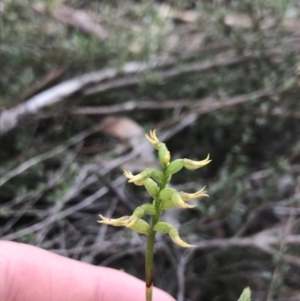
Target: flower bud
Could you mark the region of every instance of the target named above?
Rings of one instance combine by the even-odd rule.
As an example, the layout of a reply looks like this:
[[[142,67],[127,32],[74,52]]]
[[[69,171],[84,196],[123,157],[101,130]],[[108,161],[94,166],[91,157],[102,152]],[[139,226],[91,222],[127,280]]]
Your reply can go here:
[[[164,163],[167,165],[170,163],[171,157],[169,150],[165,155],[163,161],[164,159]]]
[[[209,161],[209,156],[208,154],[207,158],[201,161],[195,161],[188,159],[187,158],[183,159],[183,164],[185,168],[192,170],[200,168],[210,163],[211,161],[210,159]]]
[[[167,175],[171,175],[175,174],[180,171],[183,167],[183,160],[181,159],[177,159],[173,161],[168,165],[168,166],[166,171]]]
[[[176,190],[172,188],[166,187],[168,188],[164,188],[160,193],[159,196],[161,200],[161,209],[164,210],[175,208],[176,206],[173,201],[171,197],[172,197],[173,193],[176,193]]]
[[[162,166],[162,167],[166,167],[169,164],[170,160],[170,153],[167,148],[165,144],[161,144],[158,150],[158,154],[159,160]]]
[[[165,222],[158,222],[154,225],[153,230],[154,230],[161,233],[168,233],[173,242],[182,247],[190,248],[191,247],[196,247],[193,245],[188,244],[181,240],[181,239],[179,236],[178,229],[169,223]]]
[[[159,190],[159,188],[156,182],[150,178],[149,177],[146,181],[145,179],[144,185],[147,191],[153,198],[157,197]]]
[[[126,227],[127,227],[135,231],[135,232],[147,235],[149,235],[151,231],[150,228],[149,224],[145,221],[141,219],[138,219],[133,225],[129,226],[126,225]]]

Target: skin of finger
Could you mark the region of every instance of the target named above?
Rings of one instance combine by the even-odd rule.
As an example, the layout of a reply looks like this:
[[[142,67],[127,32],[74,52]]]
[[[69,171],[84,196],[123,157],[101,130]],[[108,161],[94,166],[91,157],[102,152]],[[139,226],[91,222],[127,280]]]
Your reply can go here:
[[[140,301],[145,299],[144,282],[123,272],[105,267],[97,267],[60,256],[36,247],[20,243],[3,241],[0,241],[0,300],[7,301],[61,301],[116,301],[120,300],[125,301]],[[166,293],[158,289],[154,289],[153,296],[153,301],[174,301],[174,299]]]

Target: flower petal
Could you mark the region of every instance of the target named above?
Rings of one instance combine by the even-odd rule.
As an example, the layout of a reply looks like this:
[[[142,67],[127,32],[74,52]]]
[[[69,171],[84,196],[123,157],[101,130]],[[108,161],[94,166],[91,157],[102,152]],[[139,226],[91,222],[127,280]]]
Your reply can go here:
[[[188,159],[187,158],[183,159],[183,164],[185,168],[192,170],[200,168],[210,163],[212,160],[209,159],[210,155],[208,154],[207,158],[201,161],[195,161]]]

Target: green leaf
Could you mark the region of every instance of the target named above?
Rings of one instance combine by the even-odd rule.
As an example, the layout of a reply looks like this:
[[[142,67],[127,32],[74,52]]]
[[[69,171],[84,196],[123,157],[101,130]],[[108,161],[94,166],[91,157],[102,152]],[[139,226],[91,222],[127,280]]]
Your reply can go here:
[[[244,289],[243,292],[238,300],[239,301],[251,301],[251,292],[249,287],[248,287]]]

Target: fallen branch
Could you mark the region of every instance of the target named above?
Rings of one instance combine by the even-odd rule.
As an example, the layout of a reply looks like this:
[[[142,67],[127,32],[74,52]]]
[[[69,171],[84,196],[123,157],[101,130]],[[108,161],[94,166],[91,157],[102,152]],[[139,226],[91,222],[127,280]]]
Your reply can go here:
[[[253,92],[233,97],[226,100],[221,101],[215,100],[215,102],[213,98],[206,98],[206,101],[201,101],[204,103],[194,110],[192,114],[196,115],[197,117],[201,115],[205,114],[225,108],[245,103],[250,101],[254,101],[264,97],[268,97],[284,93],[286,90],[282,88],[266,88],[268,89],[263,89]],[[163,121],[156,128],[166,127],[178,122],[186,117],[192,113],[189,112],[184,112],[175,118],[173,117]]]
[[[251,248],[255,248],[260,250],[268,254],[274,256],[278,256],[278,251],[271,245],[276,245],[280,242],[279,238],[279,234],[277,230],[281,231],[283,229],[277,228],[279,229],[272,229],[261,232],[253,236],[244,238],[235,237],[227,239],[220,239],[204,240],[199,243],[196,243],[198,249],[219,248],[230,248],[234,247]],[[284,239],[284,243],[287,245],[292,245],[290,244],[299,245],[300,243],[300,235],[287,235]],[[296,256],[285,254],[282,255],[283,260],[299,267],[300,267],[300,260]]]
[[[101,70],[85,74],[66,81],[36,95],[24,102],[12,108],[2,111],[0,115],[0,137],[7,133],[16,127],[21,120],[32,114],[34,114],[46,107],[50,106],[67,98],[86,87],[115,77],[120,74],[134,74],[143,71],[155,68],[168,66],[173,64],[178,63],[178,58],[168,57],[161,57],[156,60],[149,63],[145,62],[131,62],[126,64],[121,68],[105,68]],[[190,54],[180,57],[179,61],[192,57],[195,54]]]
[[[207,112],[213,110],[219,109],[223,107],[227,107],[239,104],[249,101],[253,100],[257,100],[263,97],[267,97],[277,95],[282,93],[286,90],[275,88],[268,88],[259,90],[246,94],[244,94],[223,100],[221,101],[216,98],[212,97],[207,97],[202,99],[186,100],[185,99],[169,100],[163,102],[159,102],[154,100],[142,101],[130,101],[110,106],[79,107],[72,110],[70,114],[79,115],[108,115],[123,112],[137,110],[160,110],[164,109],[187,108],[196,109],[198,113]]]
[[[200,106],[207,98],[203,99],[187,100],[184,99],[168,100],[161,102],[153,100],[143,101],[130,101],[119,104],[108,106],[91,106],[79,107],[71,110],[71,114],[78,115],[107,115],[136,110],[154,110],[171,109],[189,107],[194,108]],[[213,100],[213,98],[208,98]]]
[[[199,62],[194,62],[186,65],[180,68],[175,68],[158,72],[155,73],[157,77],[165,79],[172,78],[177,76],[191,73],[195,73],[205,71],[213,68],[222,67],[233,65],[253,59],[257,57],[254,53],[250,52],[240,56],[237,56],[235,52],[230,52],[226,57],[222,54],[215,57],[217,58]],[[89,95],[106,91],[117,88],[120,88],[138,84],[140,81],[140,77],[137,75],[130,77],[126,77],[119,79],[107,83],[97,85],[94,87],[88,87],[84,90],[83,95]]]
[[[48,85],[53,81],[57,79],[58,77],[62,75],[65,70],[65,68],[60,68],[57,66],[55,66],[43,77],[38,81],[31,86],[28,87],[21,95],[21,100],[24,100],[32,96],[43,89],[46,85]]]
[[[269,246],[273,245],[278,244],[279,240],[278,236],[272,233],[273,229],[267,230],[250,237],[244,238],[235,237],[227,239],[222,239],[204,240],[197,244],[197,248],[204,249],[218,247],[226,248],[231,247],[254,247],[263,249],[265,246]],[[285,239],[285,244],[300,244],[300,235],[288,235]]]

